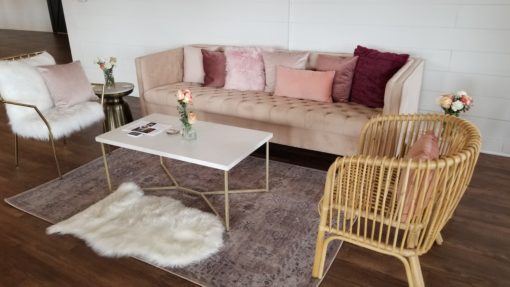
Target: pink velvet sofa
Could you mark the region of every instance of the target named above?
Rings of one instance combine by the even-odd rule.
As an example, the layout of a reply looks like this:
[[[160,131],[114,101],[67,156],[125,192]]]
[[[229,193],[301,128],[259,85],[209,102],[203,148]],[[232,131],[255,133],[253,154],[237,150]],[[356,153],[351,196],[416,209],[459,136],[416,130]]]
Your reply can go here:
[[[140,101],[143,114],[160,113],[177,116],[175,92],[179,89],[189,88],[193,94],[193,109],[198,115],[199,120],[202,120],[273,132],[274,136],[272,142],[285,145],[340,155],[350,155],[356,153],[358,141],[362,127],[372,116],[379,114],[408,114],[417,112],[422,80],[424,62],[420,59],[412,58],[388,81],[385,89],[384,108],[374,109],[354,103],[329,103],[285,97],[277,97],[262,91],[241,91],[218,88],[202,87],[196,84],[183,82],[183,47],[135,58]],[[313,69],[319,52],[311,52],[307,66]],[[326,54],[350,56],[353,54],[333,53]]]

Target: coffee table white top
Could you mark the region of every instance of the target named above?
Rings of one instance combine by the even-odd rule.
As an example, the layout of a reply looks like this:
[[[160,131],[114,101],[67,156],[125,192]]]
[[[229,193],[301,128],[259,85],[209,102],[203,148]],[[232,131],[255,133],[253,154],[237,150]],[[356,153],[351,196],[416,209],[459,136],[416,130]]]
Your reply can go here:
[[[137,137],[129,136],[125,130],[121,127],[96,137],[97,142],[169,158],[227,171],[232,168],[261,146],[269,141],[273,137],[273,133],[201,121],[198,121],[192,125],[197,132],[197,139],[189,141],[184,139],[180,134],[169,135],[164,132],[154,135],[144,135]],[[177,117],[159,114],[152,114],[128,124],[130,126],[136,126],[137,122],[155,122],[170,125],[174,128],[180,128],[181,124]]]

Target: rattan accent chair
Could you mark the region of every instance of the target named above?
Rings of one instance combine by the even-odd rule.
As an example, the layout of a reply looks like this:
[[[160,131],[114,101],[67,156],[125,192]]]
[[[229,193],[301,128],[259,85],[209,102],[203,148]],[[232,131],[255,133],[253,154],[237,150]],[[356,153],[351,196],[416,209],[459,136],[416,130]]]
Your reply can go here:
[[[395,115],[379,116],[372,119],[364,126],[360,139],[358,155],[349,157],[337,158],[328,170],[323,199],[319,204],[320,218],[313,271],[313,277],[322,278],[328,244],[333,240],[341,240],[385,254],[397,257],[404,265],[409,286],[425,286],[419,260],[419,256],[429,251],[435,241],[440,244],[442,240],[440,232],[453,214],[471,179],[475,165],[479,156],[481,141],[478,129],[468,121],[453,116],[428,114],[430,115]],[[404,158],[409,149],[421,135],[432,129],[438,138],[440,157],[436,160],[419,161]],[[404,207],[410,203],[410,209]]]
[[[37,99],[42,97],[38,95],[33,96],[33,102],[21,101],[9,99],[6,95],[0,95],[0,103],[6,105],[7,114],[14,136],[14,150],[15,162],[16,168],[19,164],[18,131],[17,133],[15,126],[30,125],[35,125],[40,127],[41,133],[33,134],[23,133],[20,137],[30,138],[38,140],[48,140],[51,146],[59,178],[61,179],[62,175],[56,151],[55,140],[61,139],[65,142],[66,137],[73,133],[104,119],[103,107],[104,97],[104,84],[93,83],[91,85],[98,85],[102,86],[102,93],[100,97],[100,103],[86,103],[86,107],[82,105],[76,105],[68,110],[62,110],[52,107],[43,110],[38,107],[37,103]],[[26,60],[44,53],[50,57],[53,64],[55,63],[52,57],[43,50],[38,52],[30,53],[1,58],[0,61],[11,61]],[[32,113],[28,113],[27,116],[14,118],[10,117],[9,109],[18,109],[23,108],[28,110],[32,109]],[[75,127],[70,129],[68,122],[76,120],[80,116],[90,118],[84,123],[80,123]],[[103,123],[103,131],[105,130],[104,121]]]

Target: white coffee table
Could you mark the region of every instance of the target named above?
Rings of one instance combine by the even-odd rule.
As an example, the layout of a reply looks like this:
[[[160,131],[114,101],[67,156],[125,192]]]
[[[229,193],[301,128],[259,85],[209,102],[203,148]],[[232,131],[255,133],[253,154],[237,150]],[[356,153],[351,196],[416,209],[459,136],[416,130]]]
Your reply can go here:
[[[154,135],[145,135],[138,137],[131,137],[121,127],[96,137],[96,141],[101,143],[108,187],[111,192],[112,187],[105,149],[105,144],[142,152],[159,156],[161,166],[172,182],[172,186],[152,187],[144,187],[143,190],[178,190],[195,194],[203,198],[215,214],[220,217],[218,213],[206,196],[211,195],[224,195],[225,199],[224,223],[227,230],[229,230],[229,194],[255,192],[269,192],[269,141],[272,137],[273,133],[201,121],[197,121],[193,126],[197,132],[197,139],[190,141],[184,139],[179,135],[169,135],[164,132]],[[224,171],[224,190],[218,191],[208,191],[200,192],[186,187],[180,186],[170,172],[168,167],[164,163],[163,158],[169,158],[200,165],[217,169]],[[228,185],[229,171],[258,148],[266,144],[266,182],[264,188],[256,189],[230,190]],[[154,122],[171,125],[173,127],[180,127],[180,123],[177,117],[159,114],[152,114],[129,124],[129,126],[136,126],[138,122]]]

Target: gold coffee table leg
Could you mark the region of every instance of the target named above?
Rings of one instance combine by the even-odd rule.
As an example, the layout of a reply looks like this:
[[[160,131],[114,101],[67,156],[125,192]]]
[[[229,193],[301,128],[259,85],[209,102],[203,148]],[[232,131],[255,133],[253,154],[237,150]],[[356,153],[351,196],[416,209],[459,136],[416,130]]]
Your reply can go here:
[[[108,187],[110,192],[112,192],[112,186],[110,177],[108,164],[107,161],[105,149],[104,144],[101,143],[101,147],[104,164]]]
[[[228,171],[225,171],[224,174],[224,192],[225,210],[225,223],[226,229],[228,232],[230,228],[229,223],[229,196],[228,177]]]

